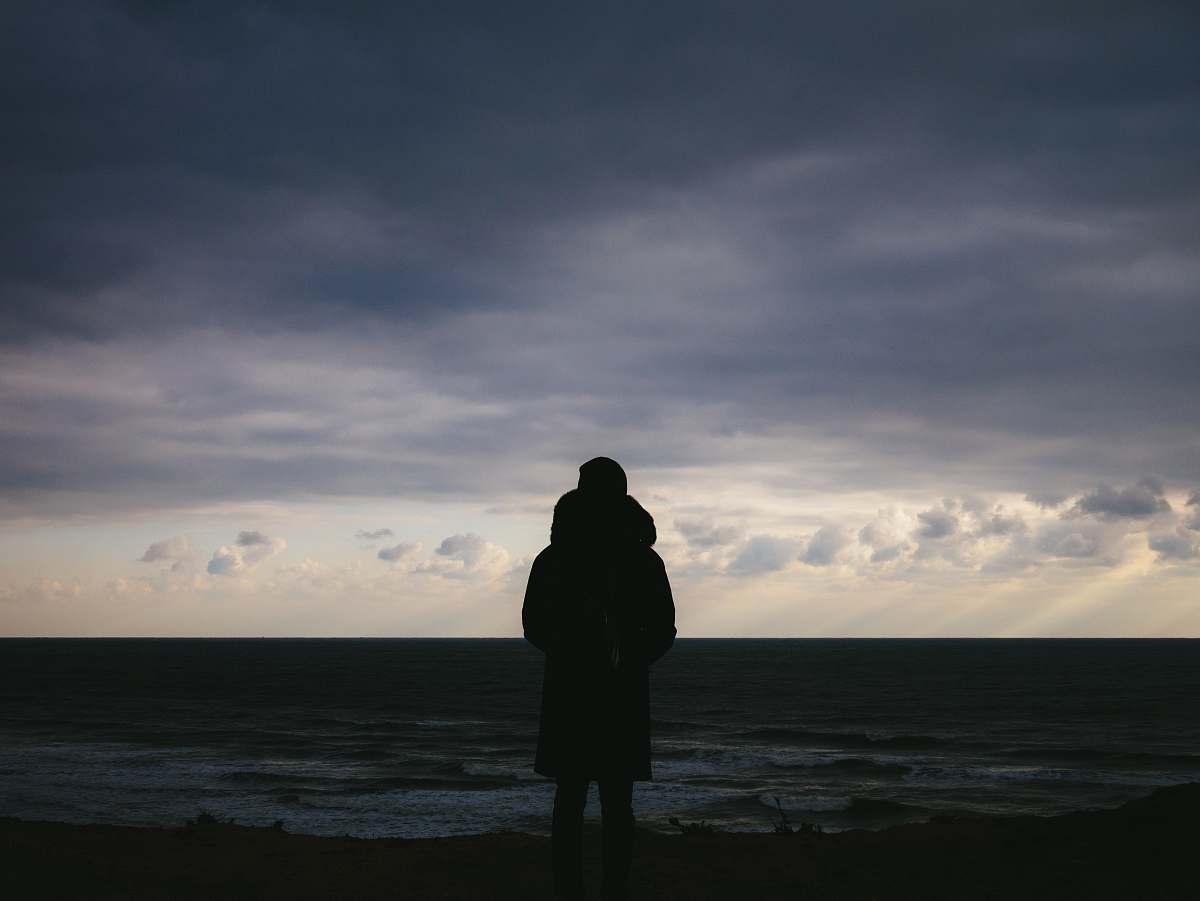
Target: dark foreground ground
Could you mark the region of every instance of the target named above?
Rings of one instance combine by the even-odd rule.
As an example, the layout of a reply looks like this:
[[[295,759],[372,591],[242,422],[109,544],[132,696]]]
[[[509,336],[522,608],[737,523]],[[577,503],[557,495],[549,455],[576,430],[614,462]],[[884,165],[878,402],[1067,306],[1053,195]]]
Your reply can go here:
[[[1056,899],[1200,899],[1200,869],[1196,864],[1196,815],[1200,805],[1200,783],[1162,789],[1118,809],[1048,818],[950,819],[871,832],[832,834],[639,834],[634,871],[634,899],[747,899]],[[517,833],[421,840],[321,838],[225,824],[194,825],[176,830],[72,825],[0,818],[0,898],[266,899],[549,899],[548,839]],[[589,836],[588,872],[593,885],[598,885],[598,834]]]

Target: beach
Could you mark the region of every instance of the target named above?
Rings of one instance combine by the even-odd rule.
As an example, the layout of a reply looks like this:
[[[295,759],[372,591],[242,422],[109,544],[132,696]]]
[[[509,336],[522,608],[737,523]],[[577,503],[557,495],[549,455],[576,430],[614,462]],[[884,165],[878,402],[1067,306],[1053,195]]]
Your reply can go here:
[[[632,880],[633,899],[713,899],[957,899],[1042,898],[1185,899],[1195,897],[1194,818],[1200,803],[1200,782],[1163,788],[1113,810],[1086,811],[1053,817],[940,817],[931,822],[837,833],[690,833],[671,835],[639,830]],[[0,893],[9,898],[197,899],[202,898],[319,898],[550,899],[549,839],[517,832],[423,839],[357,839],[290,834],[279,829],[193,821],[178,828],[79,825],[4,818],[0,820]],[[593,822],[586,839],[586,873],[594,892],[599,882],[599,834]]]

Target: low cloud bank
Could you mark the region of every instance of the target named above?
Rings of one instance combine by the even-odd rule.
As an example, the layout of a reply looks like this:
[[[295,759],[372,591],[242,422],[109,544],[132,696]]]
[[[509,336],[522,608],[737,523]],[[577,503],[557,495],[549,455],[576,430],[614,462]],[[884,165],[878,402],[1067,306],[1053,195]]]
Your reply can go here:
[[[849,574],[874,575],[917,580],[926,569],[945,567],[997,576],[1050,566],[1116,567],[1136,552],[1138,535],[1160,563],[1182,563],[1200,559],[1200,492],[1190,492],[1182,513],[1173,509],[1161,480],[1145,478],[1130,486],[1098,485],[1075,496],[1026,496],[1023,502],[996,503],[978,496],[948,497],[927,509],[910,512],[898,507],[883,508],[867,523],[842,522],[824,525],[806,537],[756,533],[744,538],[742,525],[719,525],[712,517],[675,520],[675,530],[684,540],[678,552],[691,571],[721,573],[738,577],[756,577],[793,568],[796,564]]]

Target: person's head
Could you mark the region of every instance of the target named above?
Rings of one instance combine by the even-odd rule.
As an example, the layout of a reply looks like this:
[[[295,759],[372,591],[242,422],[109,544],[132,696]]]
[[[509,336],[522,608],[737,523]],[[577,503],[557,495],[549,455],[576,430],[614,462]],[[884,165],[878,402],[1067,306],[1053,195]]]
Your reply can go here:
[[[624,495],[614,496],[577,489],[572,489],[560,497],[555,506],[551,529],[551,543],[573,551],[597,550],[627,539],[634,539],[634,522],[630,517],[628,503],[631,499]],[[639,533],[645,535],[643,523]]]
[[[615,460],[602,456],[593,458],[579,467],[578,489],[596,498],[619,498],[627,495],[627,478],[623,469]]]
[[[572,489],[560,497],[554,508],[551,530],[551,543],[562,546],[579,543],[586,539],[589,528],[589,518],[585,496],[577,489]]]

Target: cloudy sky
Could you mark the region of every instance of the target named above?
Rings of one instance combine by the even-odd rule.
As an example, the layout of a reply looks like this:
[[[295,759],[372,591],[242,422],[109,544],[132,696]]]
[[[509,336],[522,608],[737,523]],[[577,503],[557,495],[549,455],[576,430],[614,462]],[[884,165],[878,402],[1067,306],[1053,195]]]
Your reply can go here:
[[[89,3],[6,3],[0,17],[4,215],[0,223],[0,633],[36,635],[516,635],[528,562],[547,540],[551,506],[587,457],[606,453],[626,465],[632,491],[655,516],[684,635],[1200,635],[1200,15],[1191,3],[959,3],[393,4],[404,12],[314,3]]]

